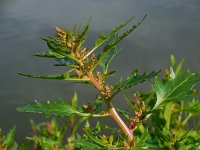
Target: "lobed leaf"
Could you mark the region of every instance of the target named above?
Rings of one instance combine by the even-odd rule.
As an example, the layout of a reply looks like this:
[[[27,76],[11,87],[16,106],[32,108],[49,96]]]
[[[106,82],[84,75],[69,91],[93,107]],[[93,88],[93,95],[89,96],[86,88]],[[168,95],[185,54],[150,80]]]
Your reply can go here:
[[[175,78],[164,82],[157,80],[156,80],[154,85],[153,86],[157,96],[157,99],[154,109],[159,107],[163,103],[175,100],[183,100],[189,98],[189,93],[192,88],[196,83],[200,81],[200,74],[192,73],[191,74],[188,70],[187,72],[183,72],[178,74]]]

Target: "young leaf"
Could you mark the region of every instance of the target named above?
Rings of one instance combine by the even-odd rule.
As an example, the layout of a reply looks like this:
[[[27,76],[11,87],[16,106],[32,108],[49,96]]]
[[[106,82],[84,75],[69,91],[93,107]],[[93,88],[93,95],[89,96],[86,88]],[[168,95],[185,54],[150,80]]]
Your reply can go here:
[[[176,78],[169,80],[165,83],[161,82],[163,81],[156,80],[154,85],[153,87],[156,93],[157,97],[157,99],[154,109],[158,108],[163,103],[175,100],[183,100],[189,98],[189,93],[192,88],[196,83],[200,81],[200,74],[192,73],[191,74],[188,70],[187,72],[183,72],[178,74],[176,77]]]
[[[177,74],[181,71],[184,61],[184,60],[183,58],[176,68],[175,74]]]
[[[171,66],[174,67],[175,65],[176,60],[174,55],[171,55],[170,58],[171,62]]]
[[[51,102],[53,103],[48,102],[44,104],[41,103],[37,101],[35,101],[35,104],[28,105],[17,108],[17,111],[24,112],[41,113],[45,114],[48,117],[54,115],[62,117],[65,117],[70,116],[75,114],[79,114],[81,112],[79,112],[75,109],[69,104],[63,101],[64,100],[58,100],[60,101]]]

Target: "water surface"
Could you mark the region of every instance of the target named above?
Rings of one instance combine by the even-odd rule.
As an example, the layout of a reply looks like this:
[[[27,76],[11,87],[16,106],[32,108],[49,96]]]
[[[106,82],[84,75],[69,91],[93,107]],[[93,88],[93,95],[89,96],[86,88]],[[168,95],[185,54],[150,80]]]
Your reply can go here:
[[[91,99],[95,91],[89,87],[84,85],[78,85],[63,81],[53,81],[27,78],[17,75],[17,72],[25,72],[39,74],[62,72],[64,68],[56,68],[50,65],[54,63],[53,61],[39,58],[31,57],[32,53],[45,51],[48,47],[42,42],[40,38],[54,33],[54,26],[71,27],[75,24],[82,24],[86,22],[91,15],[93,18],[89,31],[86,46],[91,47],[98,34],[102,32],[107,33],[116,25],[126,20],[132,16],[136,16],[134,23],[141,19],[147,13],[148,17],[142,25],[119,45],[121,52],[114,61],[112,67],[119,70],[116,79],[125,74],[129,73],[136,68],[142,71],[147,70],[157,70],[169,66],[169,58],[170,54],[174,54],[178,59],[185,58],[187,67],[191,68],[192,71],[200,71],[200,58],[200,45],[199,41],[200,37],[200,1],[198,0],[151,0],[105,0],[60,0],[56,1],[50,0],[1,0],[0,3],[0,127],[6,130],[16,123],[18,140],[20,140],[30,128],[29,123],[29,118],[40,120],[45,119],[36,115],[19,113],[14,109],[18,106],[33,102],[36,99],[41,101],[54,100],[61,98],[68,100],[71,98],[74,88],[79,94],[80,100],[80,104]],[[115,103],[123,103],[120,99],[116,99]]]

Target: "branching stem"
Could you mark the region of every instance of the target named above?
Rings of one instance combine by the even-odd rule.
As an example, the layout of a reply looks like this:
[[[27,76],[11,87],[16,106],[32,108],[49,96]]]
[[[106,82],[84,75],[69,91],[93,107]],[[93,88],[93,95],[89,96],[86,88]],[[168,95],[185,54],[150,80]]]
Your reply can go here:
[[[127,136],[128,136],[128,138],[131,146],[132,145],[134,144],[134,138],[133,133],[132,133],[124,122],[119,115],[115,109],[110,101],[111,100],[106,99],[106,102],[108,109],[109,114],[114,120],[121,129],[123,133]],[[96,79],[93,75],[92,73],[88,72],[86,72],[87,75],[91,81],[91,82],[95,87],[101,94],[105,92],[104,87],[98,83]],[[103,94],[102,96],[104,96]]]

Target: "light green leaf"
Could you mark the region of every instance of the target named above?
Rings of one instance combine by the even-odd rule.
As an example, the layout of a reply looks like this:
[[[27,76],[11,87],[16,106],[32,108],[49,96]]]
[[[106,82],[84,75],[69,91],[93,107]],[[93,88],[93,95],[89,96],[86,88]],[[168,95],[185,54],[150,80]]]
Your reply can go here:
[[[77,106],[77,102],[78,100],[76,92],[74,92],[74,94],[72,98],[72,106],[75,110]]]
[[[49,117],[50,116],[54,115],[62,117],[67,117],[75,114],[79,114],[80,113],[69,104],[63,101],[63,100],[59,100],[51,103],[49,102],[43,104],[37,101],[35,101],[35,104],[30,104],[25,106],[19,107],[18,106],[17,111],[24,112],[40,113],[44,114]]]
[[[175,74],[178,74],[181,70],[184,63],[184,59],[182,59],[176,68]]]
[[[175,75],[174,71],[172,67],[170,67],[170,74],[169,75],[171,79],[174,79],[176,77],[176,73]]]
[[[14,142],[15,132],[16,126],[15,126],[11,129],[10,130],[6,135],[3,141],[3,145],[5,145],[7,147],[11,146]]]
[[[171,62],[171,66],[174,67],[175,65],[176,60],[174,55],[172,55],[170,56]]]
[[[190,102],[188,102],[190,103],[186,105],[182,110],[183,111],[190,113],[194,115],[200,115],[200,102],[198,100],[194,100],[194,99]]]
[[[156,93],[157,97],[157,99],[154,109],[158,108],[163,103],[175,100],[183,100],[189,98],[189,93],[192,88],[196,83],[200,81],[200,74],[192,73],[191,74],[188,70],[187,72],[183,72],[177,75],[174,79],[164,82],[157,80],[156,80],[154,85],[153,87]]]

